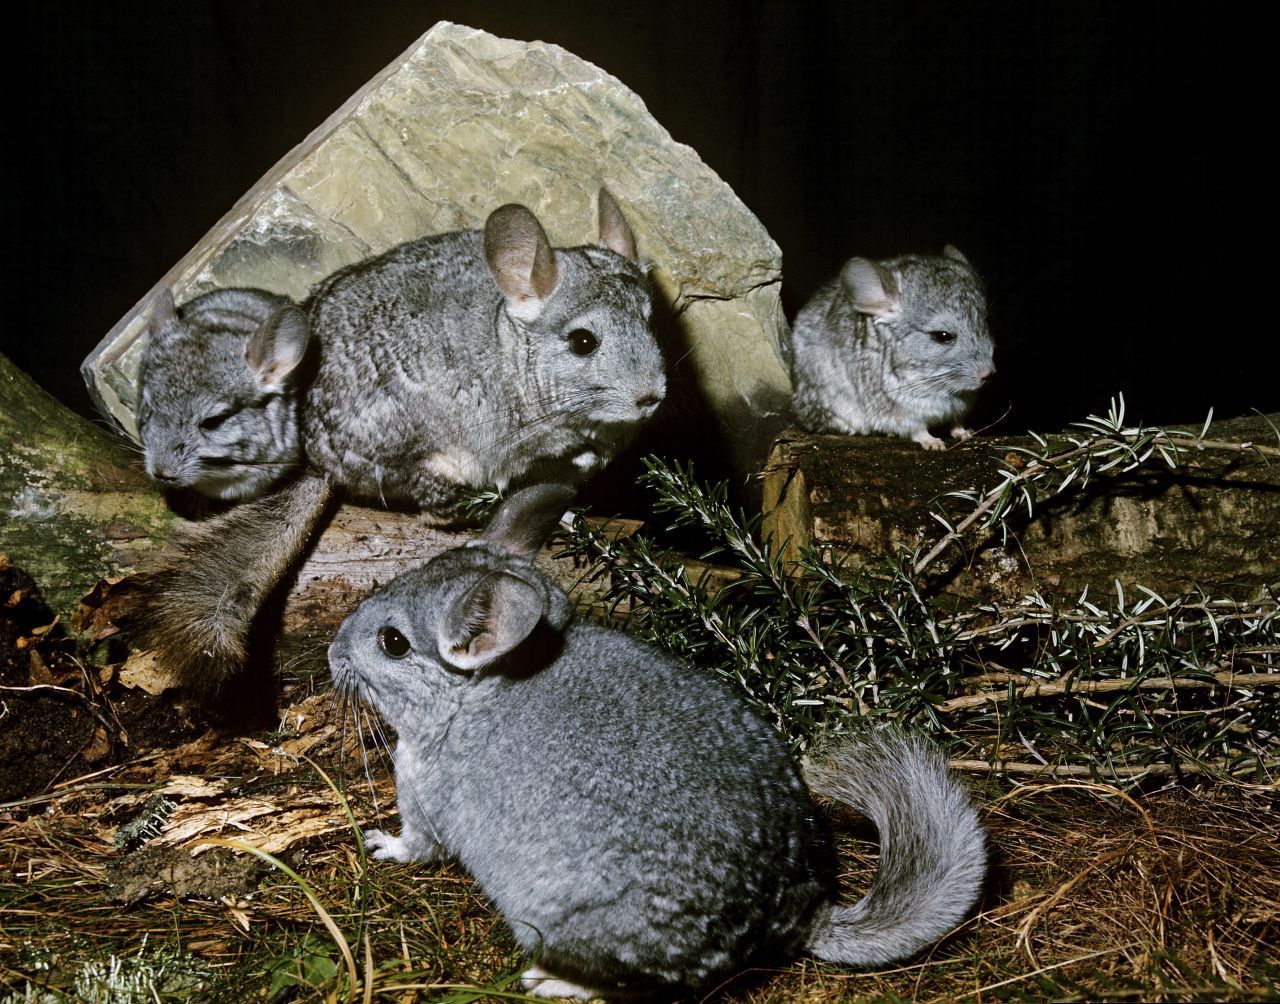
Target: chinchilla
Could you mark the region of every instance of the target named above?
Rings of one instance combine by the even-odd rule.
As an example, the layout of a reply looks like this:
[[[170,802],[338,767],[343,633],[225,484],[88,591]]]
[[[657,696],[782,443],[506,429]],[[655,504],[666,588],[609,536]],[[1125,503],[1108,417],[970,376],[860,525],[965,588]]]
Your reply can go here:
[[[885,433],[909,438],[931,450],[945,449],[945,441],[929,433],[930,426],[946,426],[954,439],[965,440],[972,434],[962,425],[977,390],[994,374],[993,343],[988,331],[985,292],[979,275],[959,251],[947,245],[942,256],[908,255],[877,262],[858,257],[848,260],[838,277],[823,285],[798,314],[792,331],[793,413],[800,424],[810,431],[852,434]]]
[[[167,489],[191,490],[215,499],[237,501],[259,496],[298,471],[303,461],[298,411],[299,397],[296,375],[308,347],[309,329],[305,314],[288,298],[256,289],[222,289],[200,296],[176,310],[171,292],[165,288],[156,299],[140,368],[140,388],[136,416],[148,475]]]
[[[300,554],[335,494],[415,509],[432,521],[449,521],[467,491],[542,479],[577,484],[598,470],[627,445],[665,396],[664,362],[649,323],[651,308],[646,274],[637,262],[635,239],[615,200],[601,188],[598,201],[600,245],[553,249],[535,215],[522,205],[504,205],[489,216],[484,228],[421,238],[322,279],[305,304],[318,358],[301,407],[307,470],[280,490],[192,528],[182,539],[184,558],[143,579],[145,639],[185,686],[208,700],[245,666],[247,633],[258,610]]]
[[[322,367],[309,393],[305,418],[308,455],[338,483],[365,498],[409,503],[428,511],[449,509],[464,487],[507,486],[517,480],[579,481],[602,468],[654,412],[666,393],[663,359],[649,326],[651,307],[646,278],[636,261],[634,238],[614,200],[601,189],[599,203],[601,246],[553,250],[535,216],[522,205],[506,205],[490,215],[485,227],[412,242],[327,278],[311,297],[310,319],[323,347]]]
[[[783,742],[727,684],[636,638],[574,619],[567,595],[535,569],[531,559],[571,497],[563,487],[533,485],[503,503],[482,537],[395,578],[375,592],[343,623],[328,652],[338,691],[371,704],[397,732],[394,760],[401,833],[368,830],[363,837],[377,859],[426,862],[454,855],[478,880],[533,963],[522,981],[534,995],[580,997],[651,994],[710,985],[747,965],[778,960],[803,949],[829,961],[872,966],[909,956],[949,932],[973,905],[985,872],[985,839],[974,810],[931,746],[900,731],[869,729],[833,740],[806,770],[809,791],[850,805],[876,823],[882,842],[881,869],[865,898],[850,907],[836,904],[833,850]]]

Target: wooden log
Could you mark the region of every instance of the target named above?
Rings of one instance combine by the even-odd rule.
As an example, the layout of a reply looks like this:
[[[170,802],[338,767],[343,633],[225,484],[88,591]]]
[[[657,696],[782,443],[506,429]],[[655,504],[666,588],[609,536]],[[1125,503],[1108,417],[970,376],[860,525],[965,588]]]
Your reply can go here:
[[[98,579],[125,574],[136,567],[167,535],[174,519],[160,495],[150,488],[140,468],[138,448],[125,438],[68,411],[0,354],[0,550],[35,577],[51,607],[66,621],[83,595]]]
[[[139,449],[129,441],[71,413],[0,355],[0,552],[32,575],[52,609],[69,625],[81,601],[101,579],[128,576],[160,558],[180,518],[171,511],[162,493],[144,476]],[[324,529],[293,580],[284,599],[276,659],[294,668],[323,668],[326,645],[341,621],[374,586],[472,537],[473,531],[425,527],[415,515],[344,504]],[[586,602],[594,595],[570,562],[554,560],[546,548],[537,560],[543,571]],[[635,524],[616,528],[617,532],[634,532]]]
[[[946,548],[924,573],[928,582],[957,597],[997,601],[1015,600],[1032,591],[1076,595],[1088,585],[1093,595],[1113,593],[1117,579],[1131,594],[1140,585],[1170,597],[1198,588],[1243,598],[1280,581],[1280,453],[1275,432],[1280,416],[1255,416],[1213,424],[1205,437],[1225,447],[1187,451],[1177,470],[1158,463],[1129,473],[1095,473],[1086,488],[1039,500],[1030,519],[1024,507],[1013,512],[1008,539],[971,530]],[[792,430],[777,439],[762,477],[767,536],[793,563],[804,548],[813,548],[822,560],[852,572],[901,548],[925,555],[947,532],[930,513],[941,513],[954,523],[975,506],[948,496],[948,492],[990,489],[1001,484],[1001,461],[1023,462],[1014,449],[1038,447],[1027,437],[980,438],[942,452],[926,452],[912,442],[891,438],[814,435]],[[1249,442],[1262,445],[1259,451],[1224,448]]]

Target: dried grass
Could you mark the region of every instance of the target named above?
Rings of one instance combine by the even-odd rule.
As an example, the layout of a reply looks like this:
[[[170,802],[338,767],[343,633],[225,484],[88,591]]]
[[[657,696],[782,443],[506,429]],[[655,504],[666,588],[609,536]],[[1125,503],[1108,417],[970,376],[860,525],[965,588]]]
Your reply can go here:
[[[287,753],[288,737],[269,741],[197,743],[65,785],[41,804],[21,806],[0,830],[0,986],[20,996],[27,985],[66,986],[83,960],[136,955],[142,945],[166,944],[187,951],[201,972],[199,985],[154,999],[440,1001],[519,998],[514,982],[521,965],[512,941],[471,880],[457,868],[362,861],[349,826],[336,825],[323,834],[307,828],[283,855],[308,883],[351,949],[358,978],[352,986],[341,954],[298,884],[277,870],[268,870],[254,891],[220,900],[163,896],[124,908],[109,898],[108,870],[121,856],[112,839],[126,805],[137,809],[141,784],[157,788],[173,766],[220,784],[227,798],[250,797],[275,803],[277,816],[322,802],[328,786],[309,765]],[[977,915],[923,959],[881,972],[854,972],[802,958],[785,970],[747,972],[710,996],[725,1002],[880,1000],[1280,1000],[1280,840],[1274,793],[1227,788],[1126,793],[1094,781],[1017,785],[986,782],[978,794],[992,838],[992,878]],[[317,765],[342,777],[352,810],[365,825],[395,799],[384,767],[375,765],[376,790],[369,789],[355,741],[321,721],[324,738],[307,750]],[[874,835],[854,816],[833,815],[851,896],[866,885],[876,865]],[[324,698],[312,698],[305,712],[314,721],[328,713]]]

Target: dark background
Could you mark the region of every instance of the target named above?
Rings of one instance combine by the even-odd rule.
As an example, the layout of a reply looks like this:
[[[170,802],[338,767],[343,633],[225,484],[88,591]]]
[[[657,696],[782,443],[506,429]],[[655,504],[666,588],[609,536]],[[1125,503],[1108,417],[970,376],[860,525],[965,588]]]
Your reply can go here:
[[[104,334],[274,162],[438,19],[454,20],[508,37],[554,41],[607,70],[635,90],[676,139],[692,145],[755,211],[783,249],[787,316],[848,257],[960,247],[988,279],[1000,374],[986,407],[1008,430],[1050,429],[1104,408],[1113,392],[1125,391],[1131,419],[1197,422],[1212,405],[1219,416],[1280,409],[1272,329],[1238,321],[1240,249],[1227,246],[1226,219],[1239,223],[1238,132],[1242,25],[1225,19],[1147,3],[775,3],[341,2],[281,3],[193,0],[180,4],[36,4],[11,25],[6,68],[8,230],[2,350],[70,406],[90,413],[77,365]]]

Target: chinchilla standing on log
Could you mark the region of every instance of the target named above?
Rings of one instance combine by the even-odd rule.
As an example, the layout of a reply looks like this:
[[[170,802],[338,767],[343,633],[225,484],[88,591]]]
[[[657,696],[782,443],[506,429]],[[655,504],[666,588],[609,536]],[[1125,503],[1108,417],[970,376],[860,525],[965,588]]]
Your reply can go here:
[[[955,440],[971,436],[962,423],[979,388],[994,374],[993,343],[988,331],[985,292],[979,275],[959,251],[948,245],[942,256],[907,255],[878,262],[856,256],[846,263],[839,276],[822,286],[796,317],[791,339],[794,417],[808,431],[853,434],[882,433],[910,438],[926,449],[941,450],[947,444],[929,431],[931,426],[944,426]]]
[[[261,606],[300,555],[335,494],[420,510],[429,521],[447,522],[468,490],[536,480],[577,484],[609,463],[664,400],[666,386],[662,354],[650,328],[651,305],[646,275],[637,262],[634,237],[615,200],[602,188],[598,201],[600,246],[552,248],[536,216],[524,206],[508,204],[491,213],[483,228],[421,238],[339,271],[318,284],[305,304],[316,359],[302,404],[302,433],[308,467],[284,487],[190,528],[179,542],[186,554],[140,580],[145,593],[143,639],[187,689],[209,700],[246,665],[248,631]]]

